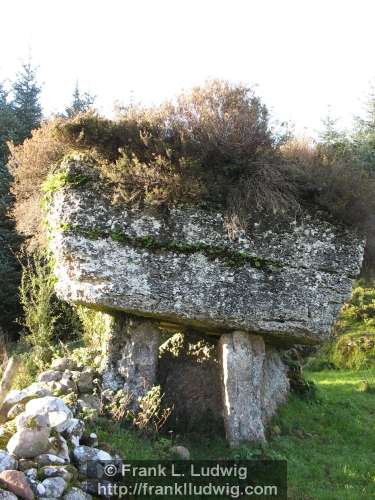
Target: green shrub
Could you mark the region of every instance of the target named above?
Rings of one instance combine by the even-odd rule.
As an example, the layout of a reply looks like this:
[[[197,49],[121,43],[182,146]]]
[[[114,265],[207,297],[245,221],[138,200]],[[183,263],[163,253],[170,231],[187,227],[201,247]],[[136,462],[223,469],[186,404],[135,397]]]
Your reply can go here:
[[[82,336],[85,346],[93,353],[97,353],[101,352],[103,340],[104,340],[108,330],[107,321],[107,314],[93,309],[90,309],[84,306],[77,306],[76,311],[82,325]]]
[[[343,307],[341,318],[347,322],[363,322],[364,325],[373,327],[375,324],[375,288],[367,288],[362,286],[358,286],[353,289],[351,301]]]
[[[360,369],[375,367],[375,332],[355,332],[341,335],[332,343],[329,354],[329,359],[337,368],[346,368],[359,370]]]
[[[305,367],[306,368],[313,371],[318,371],[329,368],[360,369],[371,368],[375,366],[375,289],[368,284],[359,281],[353,289],[351,300],[343,306],[341,313],[335,326],[334,337],[330,343],[322,347],[314,356],[310,357]]]
[[[53,273],[53,266],[50,260],[41,254],[36,254],[33,258],[29,257],[23,269],[20,292],[20,299],[23,310],[23,325],[25,329],[22,341],[31,347],[31,357],[39,371],[48,365],[54,354],[59,348],[59,342],[65,342],[75,338],[81,329],[80,322],[74,309],[66,303],[59,300],[55,295],[54,286],[56,280]]]

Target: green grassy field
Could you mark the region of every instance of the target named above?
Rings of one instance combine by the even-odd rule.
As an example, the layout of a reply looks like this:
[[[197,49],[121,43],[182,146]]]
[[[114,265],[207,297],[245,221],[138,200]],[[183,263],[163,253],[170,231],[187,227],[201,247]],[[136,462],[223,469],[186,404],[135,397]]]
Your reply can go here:
[[[288,462],[288,481],[289,499],[314,499],[334,500],[371,498],[375,497],[375,393],[370,388],[375,386],[375,370],[357,371],[339,370],[327,370],[320,372],[307,372],[305,376],[317,384],[317,399],[312,401],[291,396],[288,404],[284,407],[271,425],[271,434],[267,445],[262,447],[246,446],[230,451],[223,438],[211,437],[197,439],[192,436],[174,436],[174,442],[189,447],[193,459],[212,459],[240,457],[244,459],[257,457],[286,458]],[[154,459],[167,457],[171,439],[165,436],[150,440],[142,438],[133,431],[124,429],[111,423],[110,428],[102,421],[99,425],[98,433],[101,441],[109,444],[118,449],[128,459]],[[364,390],[363,380],[369,381],[370,389]]]

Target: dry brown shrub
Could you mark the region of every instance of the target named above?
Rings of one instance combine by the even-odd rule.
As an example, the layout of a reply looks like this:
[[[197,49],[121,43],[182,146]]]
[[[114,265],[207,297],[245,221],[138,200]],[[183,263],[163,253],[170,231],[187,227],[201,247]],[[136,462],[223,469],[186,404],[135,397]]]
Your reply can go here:
[[[214,80],[183,94],[174,101],[152,108],[132,106],[122,110],[116,121],[105,119],[92,112],[77,116],[70,120],[57,119],[47,122],[20,146],[11,146],[10,167],[15,180],[13,190],[16,200],[14,213],[19,231],[28,236],[40,234],[40,187],[52,165],[72,150],[87,152],[96,159],[102,176],[117,203],[169,205],[184,203],[219,207],[226,210],[228,230],[234,235],[238,226],[245,227],[248,216],[257,209],[282,214],[289,211],[296,212],[302,207],[319,207],[330,213],[335,219],[358,228],[368,236],[368,253],[375,262],[375,175],[352,165],[349,155],[342,161],[327,153],[322,146],[305,139],[293,139],[279,147],[269,127],[267,109],[247,86]]]
[[[13,213],[17,226],[17,230],[28,239],[35,235],[39,238],[42,234],[41,227],[41,186],[53,164],[59,161],[69,149],[69,145],[60,138],[56,132],[56,126],[62,119],[55,119],[43,123],[40,128],[33,131],[31,138],[25,140],[23,144],[17,146],[9,143],[10,152],[9,167],[14,179],[12,187],[12,192],[15,198],[15,202]]]
[[[180,158],[191,158],[202,163],[202,169],[214,168],[218,172],[221,168],[238,169],[260,154],[269,151],[273,144],[272,134],[269,125],[269,115],[266,107],[250,88],[241,84],[232,84],[227,81],[217,80],[210,80],[203,85],[181,94],[175,102],[169,101],[157,107],[147,108],[132,106],[118,112],[119,123],[125,124],[128,131],[133,125],[133,130],[138,130],[141,148],[154,154],[165,154],[174,161]]]

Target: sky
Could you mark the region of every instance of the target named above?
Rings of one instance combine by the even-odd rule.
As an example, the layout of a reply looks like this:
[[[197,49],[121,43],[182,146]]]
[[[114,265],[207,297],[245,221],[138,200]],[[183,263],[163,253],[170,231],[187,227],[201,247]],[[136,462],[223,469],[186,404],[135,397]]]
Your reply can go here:
[[[132,99],[147,104],[156,104],[211,78],[220,78],[253,86],[277,119],[294,123],[298,134],[315,135],[330,106],[333,115],[341,118],[341,126],[349,126],[353,115],[360,114],[371,83],[375,81],[375,28],[375,1],[369,0],[107,0],[1,0],[0,58],[0,80],[13,79],[23,60],[27,60],[30,50],[33,62],[39,66],[38,75],[43,86],[42,103],[46,114],[62,110],[70,100],[77,79],[81,89],[97,95],[97,105],[103,113],[110,115],[115,101],[127,103]]]

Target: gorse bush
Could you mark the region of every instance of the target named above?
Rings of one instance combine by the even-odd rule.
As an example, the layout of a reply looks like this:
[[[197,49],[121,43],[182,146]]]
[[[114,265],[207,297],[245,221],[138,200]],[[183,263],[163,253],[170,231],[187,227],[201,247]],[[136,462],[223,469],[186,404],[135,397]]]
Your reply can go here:
[[[342,310],[334,330],[335,335],[332,341],[321,348],[318,353],[309,359],[307,366],[309,370],[319,371],[320,369],[331,368],[368,369],[375,367],[375,290],[370,283],[360,280],[357,285],[353,290],[351,300],[343,306]]]
[[[353,289],[351,301],[343,307],[342,316],[343,320],[349,322],[361,322],[366,326],[375,327],[375,289],[368,287],[358,286]]]
[[[23,267],[20,295],[20,301],[23,309],[24,333],[22,341],[31,348],[30,357],[35,366],[34,370],[38,371],[46,367],[59,347],[59,341],[64,342],[76,337],[82,328],[76,313],[71,306],[57,298],[54,291],[55,279],[52,270],[52,264],[44,255],[35,254],[33,258],[29,257],[27,263]]]
[[[32,261],[31,258],[28,263],[23,267],[23,271],[20,292],[20,301],[24,311],[25,341],[32,349],[36,365],[41,369],[51,360],[52,356],[54,328],[54,324],[58,318],[53,313],[52,303],[54,295],[54,285],[55,281],[48,262],[44,262],[38,258]]]
[[[357,369],[355,370],[373,368],[375,365],[375,332],[368,331],[370,332],[355,332],[342,335],[337,338],[332,344],[329,351],[329,360],[335,368],[340,368]]]
[[[94,352],[99,353],[102,349],[102,344],[106,337],[108,329],[106,314],[83,306],[77,306],[76,311],[82,326],[82,336],[85,346],[89,347]]]

